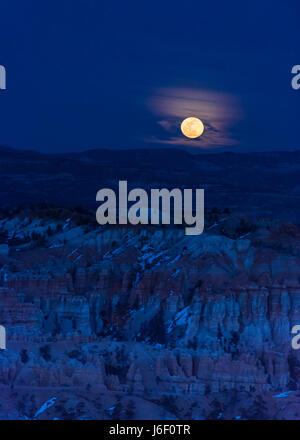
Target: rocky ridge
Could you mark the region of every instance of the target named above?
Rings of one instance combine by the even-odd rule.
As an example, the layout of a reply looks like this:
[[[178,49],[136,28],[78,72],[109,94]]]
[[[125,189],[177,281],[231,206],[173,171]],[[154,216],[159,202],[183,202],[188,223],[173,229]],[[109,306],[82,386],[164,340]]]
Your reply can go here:
[[[43,414],[47,418],[147,418],[150,413],[152,418],[299,418],[297,394],[300,380],[299,353],[291,348],[291,327],[300,323],[300,229],[294,225],[265,220],[254,221],[245,217],[238,218],[216,210],[207,214],[205,233],[197,237],[186,237],[182,228],[99,227],[94,219],[81,211],[43,208],[3,214],[0,224],[0,324],[7,328],[7,350],[0,352],[0,386],[6,399],[1,402],[0,414],[1,418],[17,418],[32,417],[44,400],[57,395],[57,403]],[[281,398],[272,397],[288,391],[286,408],[280,410]]]

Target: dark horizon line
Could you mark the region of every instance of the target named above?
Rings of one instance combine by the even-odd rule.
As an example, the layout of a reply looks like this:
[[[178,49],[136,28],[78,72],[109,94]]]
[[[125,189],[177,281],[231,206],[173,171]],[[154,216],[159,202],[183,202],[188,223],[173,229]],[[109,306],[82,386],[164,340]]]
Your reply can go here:
[[[202,150],[197,148],[197,152],[193,152],[196,148],[190,147],[159,147],[155,146],[154,148],[148,147],[144,148],[140,147],[110,148],[106,147],[98,148],[89,148],[85,150],[64,152],[46,152],[35,149],[23,149],[0,144],[0,153],[3,151],[21,153],[33,153],[48,156],[57,156],[80,155],[87,153],[104,151],[105,152],[130,152],[137,151],[142,152],[165,151],[180,152],[185,153],[191,156],[198,155],[200,156],[205,155],[219,155],[223,154],[248,155],[283,153],[283,154],[292,153],[300,153],[300,147],[289,150],[272,150],[250,151],[238,151],[228,150],[224,151],[225,146],[211,150],[208,148]]]

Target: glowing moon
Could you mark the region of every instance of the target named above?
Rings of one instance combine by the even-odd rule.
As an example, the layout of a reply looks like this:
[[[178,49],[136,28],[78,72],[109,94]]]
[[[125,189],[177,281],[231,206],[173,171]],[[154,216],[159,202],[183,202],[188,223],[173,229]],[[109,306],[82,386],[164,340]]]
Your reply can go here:
[[[195,117],[189,117],[185,119],[184,119],[181,124],[181,130],[184,135],[189,138],[195,138],[199,137],[203,134],[204,130],[204,125],[201,120]]]

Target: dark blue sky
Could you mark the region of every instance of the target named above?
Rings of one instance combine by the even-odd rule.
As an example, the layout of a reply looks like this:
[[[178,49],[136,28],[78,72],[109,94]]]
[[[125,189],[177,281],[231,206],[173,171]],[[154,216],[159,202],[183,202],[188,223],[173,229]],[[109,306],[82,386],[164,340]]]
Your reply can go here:
[[[300,63],[300,35],[299,30],[300,6],[298,1],[256,0],[247,2],[227,1],[167,1],[153,2],[82,0],[7,0],[1,4],[0,30],[0,64],[5,66],[7,71],[7,91],[0,91],[0,144],[17,148],[36,149],[47,152],[76,151],[92,148],[115,148],[179,146],[214,148],[224,146],[230,150],[247,151],[299,149],[300,129],[299,118],[300,92],[291,88],[291,67]],[[180,133],[180,121],[184,117],[196,112],[206,123],[207,130],[199,141],[187,143]]]

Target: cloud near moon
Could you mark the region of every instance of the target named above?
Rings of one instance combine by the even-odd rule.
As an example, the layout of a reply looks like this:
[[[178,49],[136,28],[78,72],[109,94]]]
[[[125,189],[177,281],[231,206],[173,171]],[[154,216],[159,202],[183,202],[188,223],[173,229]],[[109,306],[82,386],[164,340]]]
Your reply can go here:
[[[175,145],[182,145],[191,147],[210,148],[237,145],[239,142],[234,133],[234,125],[241,119],[242,113],[238,101],[231,95],[219,92],[197,89],[173,88],[166,88],[156,90],[148,101],[148,105],[153,114],[157,116],[157,122],[164,130],[161,137],[153,137],[150,141],[164,144]],[[180,129],[181,120],[192,116],[197,117],[203,121],[205,128],[204,134],[199,139],[188,139],[183,136]]]

